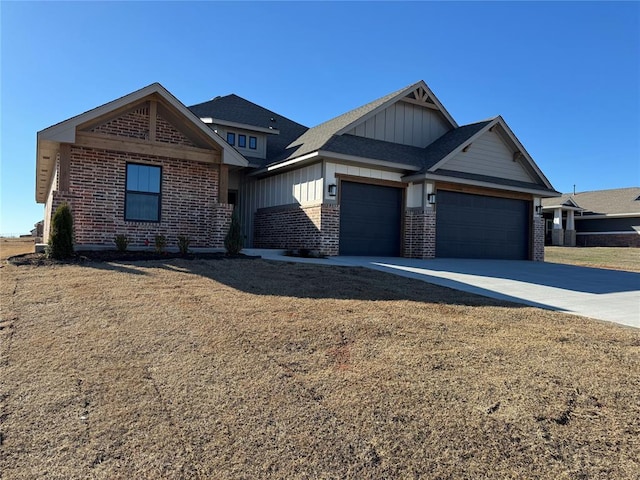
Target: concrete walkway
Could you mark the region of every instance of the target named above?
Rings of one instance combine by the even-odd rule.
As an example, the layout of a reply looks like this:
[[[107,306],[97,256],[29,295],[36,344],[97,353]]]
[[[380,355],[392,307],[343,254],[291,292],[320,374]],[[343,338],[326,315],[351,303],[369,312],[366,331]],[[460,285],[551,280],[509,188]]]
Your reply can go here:
[[[391,273],[489,297],[570,313],[640,328],[640,273],[636,273],[539,262],[495,260],[446,259],[421,260],[401,258],[340,256],[323,259],[308,259],[283,256],[279,250],[245,249],[243,253],[262,256],[264,259],[325,265],[352,266],[364,267]]]

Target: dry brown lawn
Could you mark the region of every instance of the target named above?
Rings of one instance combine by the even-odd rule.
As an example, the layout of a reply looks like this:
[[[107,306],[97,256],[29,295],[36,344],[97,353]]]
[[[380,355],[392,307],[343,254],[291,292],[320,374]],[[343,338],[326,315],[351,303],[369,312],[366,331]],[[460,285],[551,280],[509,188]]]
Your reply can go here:
[[[35,249],[34,238],[10,238],[0,237],[0,260],[4,260],[12,256],[27,253],[33,253]]]
[[[555,263],[560,263],[591,267],[640,272],[640,248],[624,247],[555,247],[545,246],[545,261]]]
[[[0,348],[0,471],[4,479],[145,478],[596,478],[637,479],[640,468],[640,331],[564,314],[508,304],[375,271],[249,260],[149,262],[0,268],[2,309]]]

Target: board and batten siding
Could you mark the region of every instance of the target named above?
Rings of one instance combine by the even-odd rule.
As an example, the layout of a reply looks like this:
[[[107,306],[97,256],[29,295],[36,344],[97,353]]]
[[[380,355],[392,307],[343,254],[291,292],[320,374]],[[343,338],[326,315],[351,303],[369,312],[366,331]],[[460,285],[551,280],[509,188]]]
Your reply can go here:
[[[254,215],[257,210],[262,208],[296,204],[303,205],[317,205],[322,203],[324,185],[322,171],[322,162],[318,163],[284,173],[261,179],[246,177],[240,184],[239,206],[240,219],[243,232],[245,236],[245,246],[251,246],[253,242]]]
[[[398,172],[394,172],[361,167],[330,162],[325,162],[325,176],[327,185],[338,183],[337,182],[335,174],[345,174],[367,178],[387,180],[401,182],[402,180],[402,174]],[[326,190],[324,199],[334,201],[336,197],[331,197]]]
[[[462,151],[442,166],[443,169],[483,175],[527,182],[531,182],[535,181],[529,175],[519,161],[513,161],[513,152],[501,139],[495,132],[488,131],[473,142],[465,153]]]
[[[397,102],[345,133],[358,136],[419,147],[423,148],[430,144],[445,133],[451,128],[438,111],[403,102]]]

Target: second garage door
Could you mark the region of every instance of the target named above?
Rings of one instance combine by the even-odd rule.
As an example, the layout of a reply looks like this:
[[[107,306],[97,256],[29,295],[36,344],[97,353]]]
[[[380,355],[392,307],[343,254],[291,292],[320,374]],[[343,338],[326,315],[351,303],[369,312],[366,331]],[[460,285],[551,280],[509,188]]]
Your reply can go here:
[[[529,259],[529,202],[525,200],[503,198],[438,190],[437,195],[436,232],[436,256],[447,258]]]
[[[399,256],[400,249],[402,199],[402,190],[398,188],[343,181],[341,185],[340,198],[340,227],[339,254],[346,255],[395,256]]]

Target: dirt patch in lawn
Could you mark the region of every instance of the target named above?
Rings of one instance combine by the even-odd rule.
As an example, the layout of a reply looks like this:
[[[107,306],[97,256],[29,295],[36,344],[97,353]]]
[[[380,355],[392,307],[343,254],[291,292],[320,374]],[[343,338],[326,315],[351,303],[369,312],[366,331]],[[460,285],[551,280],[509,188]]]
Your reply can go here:
[[[262,261],[173,259],[147,262],[87,263],[82,265],[22,266],[6,265],[1,271],[2,319],[0,333],[0,472],[10,478],[637,478],[640,459],[640,331],[563,314],[510,304],[370,270]]]

